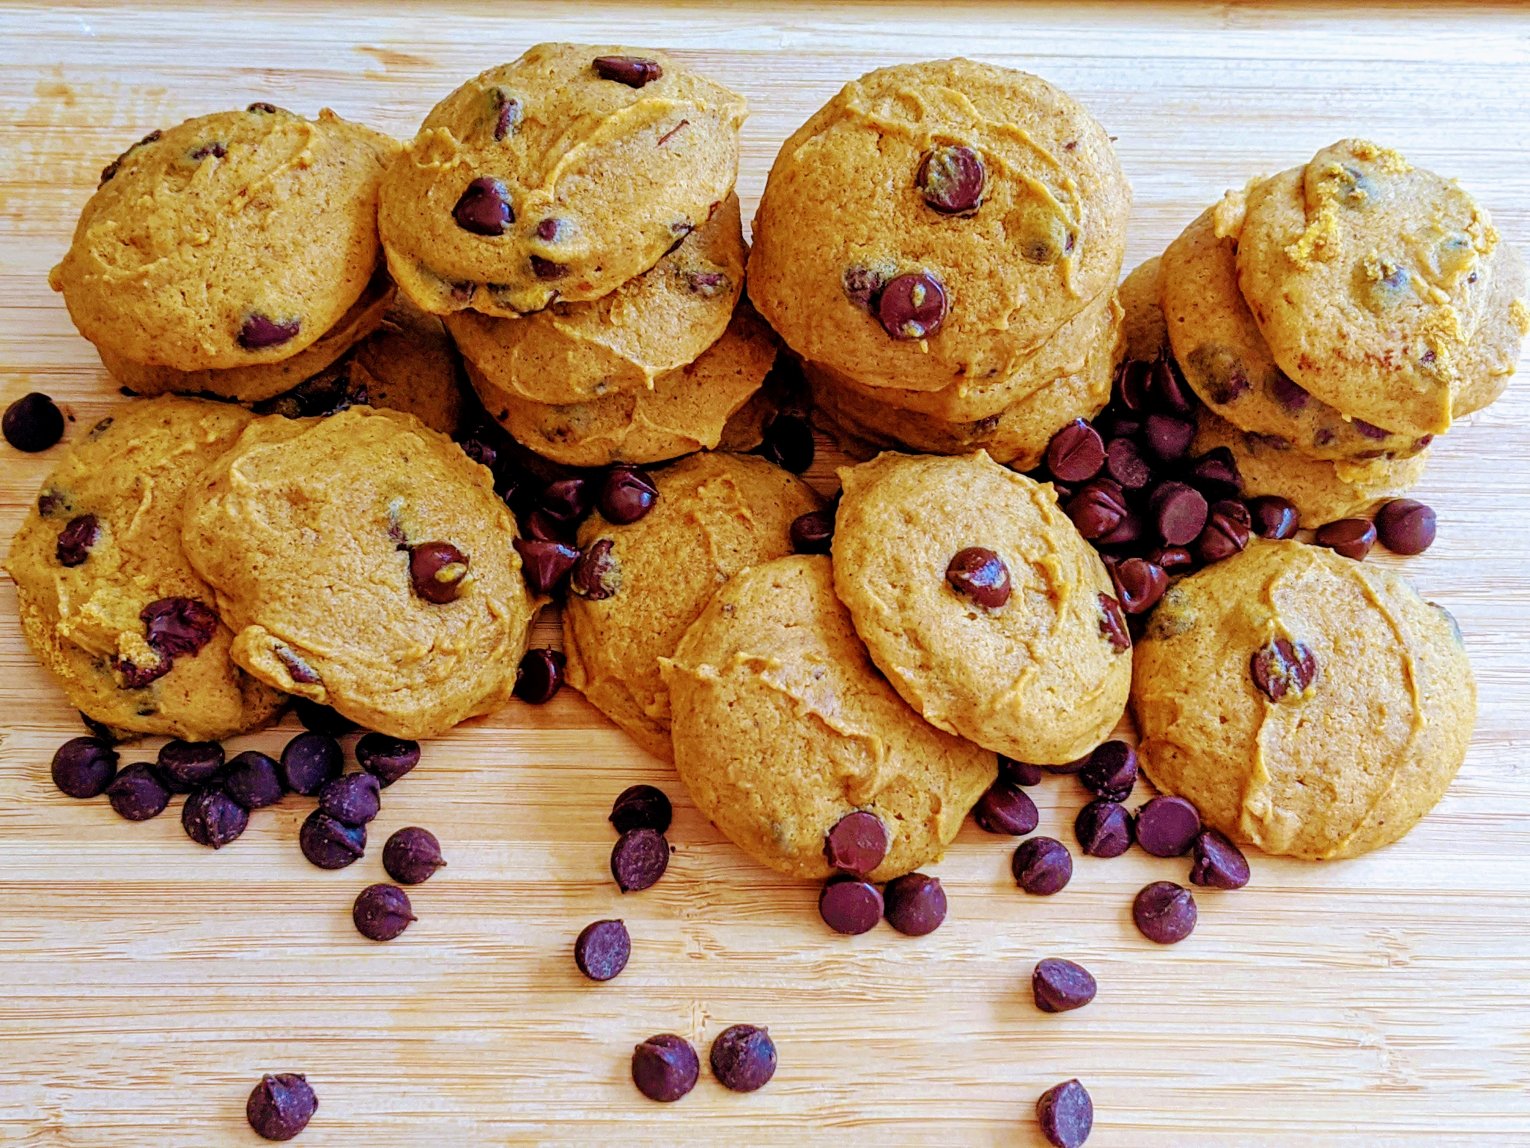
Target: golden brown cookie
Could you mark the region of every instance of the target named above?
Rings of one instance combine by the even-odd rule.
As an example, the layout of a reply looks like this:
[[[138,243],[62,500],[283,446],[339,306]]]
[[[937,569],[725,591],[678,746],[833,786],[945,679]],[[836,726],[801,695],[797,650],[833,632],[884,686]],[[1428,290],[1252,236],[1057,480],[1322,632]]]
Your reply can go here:
[[[957,458],[883,454],[873,461],[838,471],[843,490],[833,542],[834,584],[874,662],[902,697],[931,724],[1019,760],[1043,764],[1071,763],[1106,739],[1124,712],[1132,674],[1130,645],[1110,577],[1102,561],[1058,506],[1054,491],[977,453]]]
[[[959,830],[967,812],[997,776],[994,754],[931,727],[903,702],[876,670],[833,589],[830,560],[822,555],[780,558],[738,573],[716,594],[661,669],[672,700],[675,766],[701,812],[749,855],[776,870],[802,878],[825,878],[832,872],[824,854],[826,834],[843,816],[862,809],[881,819],[891,845],[870,879],[888,880],[937,858]]]
[[[1423,600],[1400,574],[1297,542],[1255,541],[1244,552],[1175,583],[1156,609],[1137,648],[1132,706],[1142,738],[1139,750],[1143,766],[1159,789],[1192,800],[1206,824],[1273,853],[1316,859],[1354,856],[1399,839],[1440,799],[1465,756],[1475,719],[1476,699],[1471,668],[1454,621],[1445,610]]]
[[[671,759],[669,697],[660,678],[658,659],[672,656],[680,640],[719,587],[740,570],[793,553],[788,527],[796,516],[818,509],[822,501],[805,483],[764,459],[701,452],[652,473],[659,495],[649,513],[631,524],[613,526],[596,513],[580,529],[578,541],[582,551],[609,540],[614,592],[601,600],[571,593],[562,612],[568,682],[654,756]]]
[[[869,384],[892,382],[903,389],[937,391],[959,384],[1007,378],[1069,318],[1116,287],[1131,193],[1104,130],[1074,99],[1031,74],[957,58],[883,68],[850,83],[787,141],[776,158],[754,224],[748,290],[761,312],[794,352]]]
[[[188,399],[160,398],[123,404],[73,443],[46,480],[34,506],[12,542],[6,568],[16,585],[23,633],[38,658],[51,670],[76,709],[119,732],[218,740],[264,725],[275,716],[286,698],[243,672],[230,658],[231,633],[216,611],[212,589],[192,569],[181,546],[180,521],[185,496],[204,468],[227,450],[254,416],[237,406]]]
[[[456,350],[440,319],[419,310],[405,298],[400,297],[377,329],[357,346],[349,361],[348,389],[373,407],[395,410],[414,415],[430,428],[451,437],[459,430],[463,415],[465,378]]]
[[[103,172],[103,182],[82,211],[70,248],[49,277],[82,334],[115,361],[193,372],[270,365],[290,358],[315,344],[354,308],[380,263],[376,216],[381,172],[398,145],[385,136],[322,111],[315,121],[261,103],[247,110],[202,116],[145,138]]]
[[[492,711],[509,698],[536,604],[522,582],[513,515],[493,491],[491,475],[447,439],[406,414],[357,406],[321,420],[266,418],[248,428],[188,497],[182,535],[195,569],[214,587],[220,611],[235,632],[233,660],[263,681],[332,707],[367,728],[406,739],[437,736],[468,717]]]
[[[448,315],[445,321],[465,357],[498,389],[525,400],[552,405],[584,402],[627,391],[652,389],[658,377],[692,363],[722,336],[742,292],[745,254],[737,196],[730,194],[705,223],[650,269],[600,299],[579,303],[555,303],[538,313],[514,319],[498,319],[467,310]]]
[[[1483,274],[1491,279],[1476,337],[1468,348],[1461,384],[1454,396],[1452,412],[1456,419],[1488,406],[1502,395],[1517,367],[1522,340],[1530,331],[1530,304],[1527,300],[1525,267],[1519,251],[1501,240],[1485,261]]]
[[[1159,275],[1161,259],[1155,256],[1138,265],[1123,280],[1117,292],[1118,301],[1123,310],[1122,333],[1122,356],[1124,360],[1150,362],[1169,352],[1168,334],[1160,301]]]
[[[736,178],[740,127],[747,111],[741,96],[651,49],[552,43],[534,46],[515,61],[486,71],[458,88],[433,109],[384,182],[379,223],[390,270],[401,289],[426,311],[443,314],[467,309],[503,317],[538,311],[556,300],[587,301],[604,296],[650,268],[728,196]]]

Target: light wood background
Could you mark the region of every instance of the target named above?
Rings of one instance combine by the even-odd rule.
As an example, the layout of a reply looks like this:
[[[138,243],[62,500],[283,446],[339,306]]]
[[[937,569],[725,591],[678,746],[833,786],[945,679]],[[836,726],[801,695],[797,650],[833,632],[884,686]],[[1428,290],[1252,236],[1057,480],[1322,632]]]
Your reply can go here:
[[[1148,879],[1184,879],[1184,862],[1079,859],[1071,887],[1052,899],[1026,898],[1008,878],[1009,843],[968,828],[940,865],[952,913],[931,938],[831,936],[815,915],[816,890],[753,865],[698,817],[675,779],[569,692],[542,710],[516,705],[427,746],[422,768],[388,793],[367,859],[337,874],[311,868],[295,844],[306,802],[256,814],[246,837],[217,855],[188,843],[174,814],[137,826],[52,789],[47,761],[78,721],[20,643],[8,583],[0,596],[0,1142],[30,1145],[215,1145],[255,1143],[241,1115],[247,1090],[263,1070],[306,1071],[322,1100],[303,1145],[481,1145],[514,1142],[1037,1144],[1032,1105],[1045,1087],[1076,1074],[1091,1088],[1098,1118],[1091,1146],[1530,1144],[1530,531],[1530,381],[1441,441],[1420,494],[1440,509],[1441,541],[1408,572],[1461,620],[1480,677],[1481,717],[1469,760],[1440,808],[1403,843],[1354,862],[1310,866],[1254,856],[1255,882],[1239,894],[1204,893],[1194,938],[1161,950],[1134,933],[1128,903]],[[1310,8],[1051,5],[451,4],[246,0],[234,5],[0,5],[0,404],[36,388],[66,400],[78,434],[115,396],[45,280],[102,165],[150,128],[261,98],[310,113],[323,104],[403,136],[459,80],[547,38],[668,46],[749,96],[741,190],[748,216],[781,140],[844,81],[883,63],[963,53],[1036,71],[1081,97],[1113,133],[1137,194],[1130,260],[1152,255],[1225,186],[1301,161],[1332,138],[1367,134],[1467,183],[1520,245],[1530,244],[1530,20],[1523,9],[1465,6]],[[771,1027],[781,1069],[762,1093],[733,1096],[709,1079],[673,1107],[643,1101],[627,1079],[631,1045],[654,1032],[679,1031],[705,1051],[720,1028],[742,1020]],[[451,866],[412,895],[420,922],[387,947],[359,939],[348,920],[353,894],[382,875],[377,845],[410,822],[440,835]],[[656,889],[622,899],[607,874],[609,800],[632,782],[658,783],[677,801],[673,865]],[[1100,979],[1099,999],[1080,1014],[1044,1016],[1028,1000],[1029,969],[1047,954],[1081,959]],[[636,945],[627,973],[605,986],[584,982],[569,957],[572,938],[592,918],[626,918]],[[0,535],[9,536],[53,460],[0,451]],[[1066,778],[1041,788],[1042,830],[1069,841],[1079,789]],[[276,749],[289,729],[238,743]]]

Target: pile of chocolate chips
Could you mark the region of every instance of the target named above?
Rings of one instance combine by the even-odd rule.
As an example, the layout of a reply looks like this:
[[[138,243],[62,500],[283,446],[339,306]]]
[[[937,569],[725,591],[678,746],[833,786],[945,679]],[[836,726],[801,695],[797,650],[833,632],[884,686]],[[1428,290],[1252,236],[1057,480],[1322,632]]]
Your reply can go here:
[[[885,824],[871,811],[855,810],[841,818],[825,835],[824,857],[836,872],[821,888],[818,911],[826,924],[837,933],[856,936],[872,929],[884,918],[894,930],[908,936],[924,936],[934,931],[945,920],[948,899],[938,878],[913,871],[889,881],[881,890],[867,878],[883,862],[889,846],[889,835]]]

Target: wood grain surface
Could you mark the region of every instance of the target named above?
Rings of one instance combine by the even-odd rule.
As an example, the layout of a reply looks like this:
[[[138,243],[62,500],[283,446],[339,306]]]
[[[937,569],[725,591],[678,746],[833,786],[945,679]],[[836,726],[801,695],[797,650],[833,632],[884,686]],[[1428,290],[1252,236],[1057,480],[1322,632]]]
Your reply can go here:
[[[21,643],[8,582],[0,592],[0,1134],[8,1145],[248,1145],[243,1099],[262,1071],[305,1071],[322,1102],[302,1145],[480,1145],[526,1142],[1040,1144],[1032,1106],[1045,1087],[1076,1075],[1092,1090],[1098,1116],[1091,1148],[1530,1144],[1530,536],[1530,381],[1440,441],[1419,494],[1440,509],[1440,542],[1406,569],[1461,621],[1479,676],[1482,714],[1468,761],[1440,808],[1402,843],[1351,863],[1301,864],[1254,856],[1255,882],[1239,894],[1203,893],[1196,935],[1168,950],[1142,940],[1128,920],[1131,895],[1149,879],[1184,879],[1185,862],[1079,859],[1072,885],[1050,900],[1021,895],[1007,874],[1011,843],[968,828],[938,867],[952,913],[930,938],[830,936],[815,914],[816,890],[752,864],[698,816],[675,779],[569,691],[541,710],[517,704],[426,746],[424,765],[389,793],[372,841],[407,823],[429,826],[442,838],[451,866],[413,895],[419,923],[386,947],[361,940],[348,919],[354,893],[383,876],[377,854],[338,874],[312,869],[296,848],[303,801],[256,814],[244,838],[216,855],[187,842],[174,814],[137,826],[52,789],[47,761],[79,722]],[[1131,5],[449,4],[248,0],[237,4],[0,4],[0,404],[38,388],[66,402],[75,435],[117,399],[46,280],[104,163],[149,129],[260,98],[309,112],[324,104],[402,136],[459,80],[545,39],[664,45],[749,97],[740,188],[748,217],[780,141],[846,80],[885,63],[962,53],[1036,71],[1082,98],[1114,135],[1137,196],[1129,260],[1154,254],[1215,195],[1344,135],[1369,135],[1466,182],[1519,244],[1530,245],[1530,17],[1513,7],[1367,5],[1350,9]],[[649,1104],[628,1081],[630,1046],[657,1031],[684,1033],[704,1052],[721,1028],[741,1020],[769,1026],[781,1054],[776,1080],[756,1095],[730,1095],[707,1076],[681,1104]],[[673,865],[654,890],[621,898],[607,873],[609,800],[632,782],[658,783],[677,800]],[[1037,1013],[1026,988],[1034,961],[1050,954],[1084,961],[1102,985],[1094,1005],[1063,1017]],[[625,917],[635,940],[631,966],[605,986],[583,981],[569,955],[578,929],[604,915]],[[0,449],[0,535],[10,536],[53,459]],[[1079,787],[1062,778],[1039,789],[1043,831],[1070,840]],[[286,727],[235,744],[274,750],[292,732]]]

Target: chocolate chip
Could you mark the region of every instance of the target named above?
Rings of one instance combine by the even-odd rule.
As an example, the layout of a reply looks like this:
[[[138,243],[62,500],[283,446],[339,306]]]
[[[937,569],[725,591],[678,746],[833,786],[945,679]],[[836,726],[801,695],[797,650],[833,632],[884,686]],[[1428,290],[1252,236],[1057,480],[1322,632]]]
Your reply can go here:
[[[570,581],[570,588],[573,593],[588,600],[597,601],[608,599],[618,591],[620,582],[618,563],[611,553],[613,544],[611,539],[602,538],[589,545],[583,552],[573,570]]]
[[[666,833],[672,822],[672,807],[667,795],[654,786],[640,784],[629,787],[621,792],[615,800],[608,819],[619,834],[638,829],[648,829],[661,835]]]
[[[601,484],[597,500],[600,512],[607,521],[616,524],[628,524],[639,520],[651,510],[658,497],[657,488],[647,472],[635,466],[614,466],[607,472]]]
[[[344,775],[327,783],[319,794],[319,809],[343,823],[352,826],[368,824],[377,816],[381,806],[379,780],[369,772],[358,772]]]
[[[522,574],[529,588],[537,595],[549,595],[557,591],[573,569],[579,558],[579,550],[562,542],[515,538],[512,544],[522,560]]]
[[[1362,518],[1345,518],[1322,526],[1315,532],[1314,543],[1326,547],[1345,557],[1358,561],[1365,559],[1376,539],[1377,533],[1374,524]]]
[[[1018,786],[1029,787],[1038,785],[1042,779],[1043,772],[1040,766],[999,755],[998,760],[1000,779]]]
[[[1153,362],[1145,380],[1147,405],[1162,413],[1183,417],[1191,415],[1199,404],[1173,363],[1165,358],[1160,358]]]
[[[1250,880],[1250,869],[1246,858],[1234,843],[1217,830],[1206,826],[1196,837],[1192,845],[1193,863],[1189,877],[1193,884],[1227,890],[1241,889]]]
[[[172,661],[168,658],[162,658],[151,664],[141,666],[131,659],[118,656],[112,659],[111,665],[120,679],[121,687],[125,689],[143,689],[169,672],[172,667]]]
[[[381,942],[390,941],[398,937],[416,920],[407,894],[400,887],[384,884],[374,884],[362,890],[353,904],[353,922],[359,933],[368,939]]]
[[[578,552],[575,543],[578,523],[572,521],[560,519],[550,513],[544,508],[536,508],[524,517],[523,528],[530,541],[559,543],[574,551],[576,558]]]
[[[806,419],[798,415],[782,413],[774,417],[764,430],[763,441],[758,451],[761,455],[791,473],[800,474],[806,471],[811,465],[815,455],[815,445],[810,424]]]
[[[529,704],[540,705],[549,701],[557,694],[563,683],[566,656],[562,651],[546,648],[533,648],[526,651],[518,665],[513,691],[515,697]]]
[[[1170,481],[1162,484],[1153,492],[1149,506],[1158,535],[1168,545],[1186,545],[1196,540],[1206,523],[1209,509],[1205,498],[1200,492],[1182,482]]]
[[[1269,381],[1269,390],[1273,397],[1290,412],[1298,412],[1304,409],[1310,401],[1310,394],[1297,383],[1282,372],[1276,371]]]
[[[1151,483],[1153,476],[1152,468],[1143,456],[1140,448],[1134,439],[1125,437],[1112,438],[1106,447],[1105,464],[1106,473],[1125,490],[1143,490]]]
[[[1193,460],[1189,473],[1189,481],[1210,500],[1238,498],[1242,490],[1242,479],[1235,458],[1227,447],[1216,447]]]
[[[721,272],[709,271],[690,271],[685,276],[685,282],[692,292],[706,298],[718,297],[731,285],[728,277]]]
[[[789,534],[794,554],[830,554],[835,524],[835,517],[827,511],[813,511],[797,516],[790,525]]]
[[[1130,649],[1132,643],[1129,629],[1119,601],[1110,595],[1102,593],[1097,596],[1101,609],[1100,632],[1111,645],[1114,650],[1119,653]]]
[[[898,877],[887,884],[884,893],[885,902],[884,915],[889,924],[899,933],[909,936],[924,936],[934,931],[944,920],[947,910],[947,898],[938,878],[915,872]]]
[[[1096,796],[1119,802],[1129,797],[1137,779],[1139,766],[1137,754],[1133,747],[1121,740],[1108,740],[1100,745],[1089,755],[1088,762],[1078,775],[1081,785]]]
[[[1012,873],[1018,885],[1027,893],[1038,895],[1053,895],[1068,884],[1072,874],[1072,856],[1061,842],[1049,837],[1037,836],[1022,842],[1017,849],[1012,860]]]
[[[593,62],[594,69],[600,78],[624,84],[637,89],[661,78],[664,72],[656,60],[620,55],[596,57]]]
[[[1114,801],[1101,798],[1087,803],[1076,816],[1074,824],[1075,834],[1081,849],[1086,855],[1103,858],[1112,858],[1122,855],[1129,849],[1133,839],[1132,823],[1130,815],[1124,806]]]
[[[1299,525],[1299,514],[1296,506],[1288,500],[1280,496],[1266,495],[1253,498],[1246,504],[1250,515],[1251,530],[1261,538],[1272,539],[1289,539],[1296,535]]]
[[[1163,546],[1152,549],[1148,555],[1148,561],[1162,569],[1165,574],[1172,577],[1189,572],[1195,566],[1195,560],[1188,548],[1175,546]]]
[[[766,1029],[746,1024],[738,1024],[725,1029],[713,1042],[709,1056],[712,1073],[724,1087],[737,1092],[752,1092],[766,1085],[774,1075],[777,1065],[777,1051]]]
[[[273,652],[286,668],[295,683],[304,684],[316,684],[323,680],[311,664],[285,644],[277,643],[273,647]]]
[[[924,156],[917,174],[917,185],[929,207],[942,214],[959,215],[975,212],[981,203],[986,178],[983,160],[973,149],[960,145],[942,145],[934,148]]]
[[[1226,559],[1242,551],[1250,538],[1251,516],[1242,502],[1229,499],[1215,502],[1210,507],[1206,524],[1195,544],[1195,553],[1200,562],[1208,564]]]
[[[887,276],[879,269],[861,266],[853,266],[845,269],[842,275],[842,287],[847,297],[855,304],[869,311],[885,284]]]
[[[133,152],[162,138],[163,132],[157,129],[147,134],[132,145],[115,160],[104,168],[100,175],[100,185],[103,185],[118,174],[122,165]]]
[[[440,605],[449,603],[459,598],[468,584],[469,557],[453,544],[441,541],[430,541],[409,547],[409,576],[414,593],[423,600]]]
[[[46,489],[39,493],[36,504],[40,516],[44,518],[54,518],[72,509],[69,498],[61,492],[50,489]]]
[[[944,286],[928,271],[900,275],[887,282],[877,300],[877,316],[885,331],[895,339],[919,340],[935,335],[939,330],[947,314],[948,302]]]
[[[1038,811],[1032,799],[1017,785],[1002,778],[991,785],[972,809],[973,818],[980,828],[989,833],[1016,836],[1023,836],[1034,831],[1039,823]]]
[[[1394,553],[1402,555],[1416,555],[1428,549],[1436,538],[1437,520],[1435,511],[1427,505],[1412,499],[1397,499],[1386,503],[1376,514],[1374,524],[1381,544]]]
[[[1280,702],[1288,695],[1299,697],[1312,685],[1317,673],[1316,657],[1306,645],[1282,637],[1275,639],[1250,656],[1250,673],[1255,684],[1271,701]]]
[[[349,825],[321,809],[314,809],[300,826],[299,845],[304,857],[317,867],[328,870],[337,870],[349,866],[364,855],[367,836],[365,825]]]
[[[305,796],[316,796],[328,781],[341,775],[343,767],[343,752],[337,741],[326,735],[310,732],[294,736],[282,750],[279,768],[282,783],[288,791]]]
[[[1037,1008],[1044,1012],[1055,1013],[1075,1010],[1089,1004],[1097,994],[1097,981],[1083,966],[1071,961],[1055,958],[1047,958],[1038,962],[1034,969],[1031,982],[1033,995]]]
[[[495,141],[503,141],[510,135],[522,119],[523,111],[520,101],[497,87],[491,93],[491,109],[493,116],[493,126],[492,133]]]
[[[1168,586],[1168,576],[1162,568],[1142,558],[1132,557],[1123,560],[1111,567],[1111,574],[1121,606],[1127,614],[1141,614],[1151,609],[1162,597]]]
[[[217,742],[192,742],[176,739],[166,743],[158,752],[157,765],[163,778],[173,793],[188,793],[210,782],[224,766],[224,748]]]
[[[1046,466],[1053,477],[1065,483],[1081,483],[1093,478],[1099,473],[1106,460],[1105,446],[1098,432],[1080,417],[1061,429],[1050,439],[1045,455]]]
[[[71,519],[57,537],[55,552],[57,561],[66,568],[76,567],[84,563],[100,536],[100,525],[95,515],[85,514]]]
[[[595,499],[595,486],[588,478],[576,476],[554,480],[546,485],[541,494],[541,508],[554,517],[567,522],[576,522],[583,519],[593,507]]]
[[[1364,437],[1378,441],[1387,438],[1390,432],[1380,427],[1360,419],[1353,419],[1352,427]]]
[[[237,335],[238,346],[246,350],[259,350],[284,344],[299,334],[302,322],[298,318],[278,319],[259,313],[252,313],[243,322]]]
[[[181,656],[194,656],[210,641],[219,623],[218,614],[197,600],[180,597],[168,597],[151,602],[140,611],[140,619],[146,626],[146,642],[166,660]]]
[[[220,786],[209,786],[191,793],[183,804],[181,820],[186,835],[194,842],[217,850],[237,839],[248,826],[249,813]]]
[[[680,1099],[692,1090],[699,1078],[699,1058],[690,1043],[675,1034],[660,1034],[649,1038],[634,1048],[631,1065],[632,1078],[637,1088],[646,1097],[657,1102],[672,1102]]]
[[[1052,1087],[1038,1099],[1037,1114],[1042,1134],[1054,1148],[1080,1148],[1086,1141],[1092,1129],[1093,1111],[1091,1098],[1082,1084],[1075,1078]]]
[[[883,895],[874,885],[854,877],[846,875],[830,879],[822,888],[818,904],[820,915],[826,924],[836,932],[847,935],[859,935],[870,931],[882,919],[884,911]]]
[[[1122,363],[1114,381],[1114,395],[1128,412],[1145,415],[1152,403],[1149,379],[1154,363],[1143,360],[1128,360]]]
[[[170,791],[151,764],[146,762],[136,762],[122,769],[106,788],[105,793],[112,808],[119,816],[131,821],[141,821],[151,819],[164,811],[170,800]]]
[[[974,604],[985,609],[996,609],[1003,606],[1011,597],[1011,582],[1008,567],[994,551],[980,547],[968,547],[957,552],[950,561],[945,572],[946,579],[954,591]]]
[[[1198,810],[1188,801],[1182,797],[1164,795],[1152,798],[1137,811],[1134,826],[1137,844],[1145,851],[1155,856],[1167,858],[1182,856],[1187,852],[1202,826]]]
[[[1171,416],[1154,413],[1149,415],[1144,424],[1144,438],[1149,452],[1157,459],[1164,462],[1173,462],[1186,457],[1194,437],[1195,427],[1193,422]]]
[[[416,885],[428,880],[438,869],[446,865],[438,840],[431,832],[420,827],[411,826],[399,829],[390,836],[385,844],[382,857],[383,866],[387,874],[402,885]]]
[[[357,762],[363,770],[377,778],[381,787],[386,788],[410,772],[420,761],[420,747],[417,741],[402,739],[379,733],[367,733],[358,740],[354,750]]]
[[[541,281],[551,281],[563,278],[568,272],[567,266],[547,259],[533,253],[528,259],[535,278]]]
[[[354,732],[358,727],[356,723],[338,713],[331,708],[301,696],[295,696],[292,700],[292,710],[306,730],[338,738]]]
[[[78,799],[93,799],[105,792],[115,776],[119,755],[110,744],[98,738],[81,736],[68,740],[56,750],[51,763],[52,780],[57,788],[68,796]]]
[[[238,754],[228,762],[221,779],[223,785],[231,797],[247,810],[253,811],[273,805],[280,801],[284,793],[278,763],[268,755],[249,749]]]
[[[193,150],[188,154],[191,160],[199,161],[206,158],[224,158],[227,154],[226,144],[216,141],[211,141]]]
[[[655,145],[657,147],[663,147],[680,132],[689,125],[689,119],[681,119],[675,126],[660,136]]]
[[[623,833],[613,847],[610,860],[610,869],[622,893],[645,890],[657,882],[666,870],[670,854],[668,842],[663,835],[651,829],[639,828]]]
[[[599,982],[609,981],[619,975],[627,965],[631,950],[630,936],[623,922],[617,919],[595,921],[585,927],[576,938],[574,949],[575,964],[588,979]]]
[[[264,114],[275,115],[283,112],[284,110],[269,102],[263,101],[253,102],[247,106],[246,111],[253,114]]]
[[[247,1121],[257,1134],[269,1141],[290,1141],[304,1130],[318,1107],[318,1099],[302,1074],[279,1073],[265,1075],[250,1093],[246,1108]]]
[[[1136,543],[1144,537],[1146,530],[1143,520],[1138,514],[1128,511],[1114,529],[1099,538],[1094,540],[1099,547],[1121,547]]]
[[[1037,767],[1052,775],[1076,775],[1086,767],[1089,761],[1089,754],[1072,761],[1063,763],[1048,763]]]
[[[503,183],[493,177],[479,177],[472,180],[458,199],[452,211],[453,217],[460,228],[473,234],[489,237],[501,236],[514,219],[508,193]]]
[[[1197,916],[1195,901],[1190,891],[1172,882],[1158,881],[1143,888],[1135,897],[1132,910],[1134,921],[1141,934],[1151,941],[1161,944],[1173,944],[1189,936],[1195,927]]]
[[[889,836],[885,825],[877,815],[865,810],[856,810],[840,818],[828,831],[825,838],[825,857],[829,864],[839,871],[859,877],[865,877],[875,870],[885,858],[889,845]]]
[[[1083,537],[1092,541],[1101,539],[1117,529],[1129,514],[1120,485],[1109,479],[1095,479],[1079,489],[1065,504],[1065,511]]]

